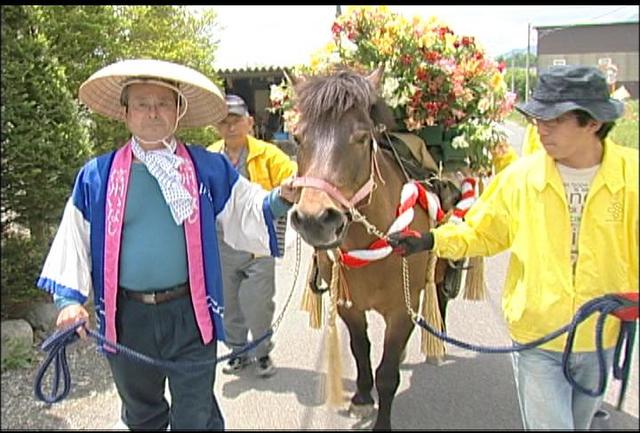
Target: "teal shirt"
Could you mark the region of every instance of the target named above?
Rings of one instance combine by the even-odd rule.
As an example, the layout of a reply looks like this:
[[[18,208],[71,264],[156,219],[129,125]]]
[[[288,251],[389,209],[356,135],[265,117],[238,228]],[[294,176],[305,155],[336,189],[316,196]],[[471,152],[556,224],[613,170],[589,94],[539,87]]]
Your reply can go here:
[[[128,188],[120,256],[119,277],[120,286],[132,290],[157,290],[174,286],[185,282],[188,277],[188,270],[186,244],[183,225],[177,226],[165,201],[159,186],[143,164],[139,163],[132,163],[131,176]],[[268,200],[274,219],[284,215],[291,206],[279,197],[279,188],[275,188],[268,194]],[[69,305],[79,303],[75,300],[58,295],[53,296],[56,308],[61,309]]]
[[[186,244],[183,224],[177,226],[155,178],[142,163],[133,163],[129,183],[122,235],[119,270],[119,285],[127,289],[144,291],[159,290],[187,282],[188,274]]]

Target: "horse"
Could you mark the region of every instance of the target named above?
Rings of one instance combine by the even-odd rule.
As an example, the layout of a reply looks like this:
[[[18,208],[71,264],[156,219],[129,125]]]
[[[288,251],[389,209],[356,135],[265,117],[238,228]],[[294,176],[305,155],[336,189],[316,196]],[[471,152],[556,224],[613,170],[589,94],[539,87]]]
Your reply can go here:
[[[384,233],[394,221],[403,186],[407,180],[392,151],[377,145],[395,124],[391,110],[377,94],[383,72],[382,66],[366,77],[348,69],[342,69],[330,74],[310,77],[291,77],[299,119],[296,129],[298,177],[293,183],[300,188],[299,199],[291,211],[290,219],[292,226],[316,251],[318,273],[326,281],[330,281],[337,249],[348,251],[366,248],[376,240],[384,237]],[[374,401],[371,394],[374,381],[370,358],[371,344],[367,335],[366,311],[375,310],[384,317],[385,327],[383,357],[375,373],[375,383],[378,395],[378,411],[373,430],[389,430],[392,403],[399,384],[399,366],[414,325],[407,309],[408,301],[414,311],[418,309],[420,292],[425,286],[428,252],[407,257],[410,301],[405,300],[401,257],[395,253],[361,267],[342,267],[340,271],[345,283],[342,302],[337,302],[337,312],[348,328],[351,351],[357,367],[357,390],[351,399],[350,411],[367,414],[373,410]],[[426,232],[434,223],[427,213],[416,208],[410,229]],[[434,174],[433,189],[446,188]]]

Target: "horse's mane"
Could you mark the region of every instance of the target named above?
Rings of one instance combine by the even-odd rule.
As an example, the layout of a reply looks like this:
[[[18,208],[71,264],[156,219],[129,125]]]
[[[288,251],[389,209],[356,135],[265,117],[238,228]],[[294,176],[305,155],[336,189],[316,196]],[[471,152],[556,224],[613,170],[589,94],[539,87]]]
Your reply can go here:
[[[368,110],[375,123],[384,123],[391,127],[395,123],[391,112],[382,99],[377,96],[374,88],[366,78],[348,69],[340,69],[336,72],[328,75],[320,75],[311,77],[303,81],[296,86],[296,97],[297,107],[306,125],[316,125],[324,122],[337,120],[347,111],[354,108]]]

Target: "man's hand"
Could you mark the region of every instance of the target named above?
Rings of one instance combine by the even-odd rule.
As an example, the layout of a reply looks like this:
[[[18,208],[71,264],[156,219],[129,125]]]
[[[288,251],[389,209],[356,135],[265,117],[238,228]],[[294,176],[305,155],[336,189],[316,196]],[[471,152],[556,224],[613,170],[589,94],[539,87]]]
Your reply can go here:
[[[279,187],[279,197],[285,201],[292,205],[296,203],[299,199],[300,193],[300,189],[297,187],[293,187],[293,177],[289,177],[282,182]]]
[[[411,230],[407,230],[402,232],[395,232],[388,235],[387,240],[390,246],[394,247],[394,252],[406,256],[427,250],[431,250],[434,245],[434,241],[433,234],[430,232],[422,233]]]
[[[65,307],[60,311],[57,319],[56,326],[59,328],[66,328],[82,320],[88,321],[89,316],[86,310],[82,305],[78,304],[73,304]],[[83,340],[87,336],[86,331],[83,326],[79,326],[76,331]]]

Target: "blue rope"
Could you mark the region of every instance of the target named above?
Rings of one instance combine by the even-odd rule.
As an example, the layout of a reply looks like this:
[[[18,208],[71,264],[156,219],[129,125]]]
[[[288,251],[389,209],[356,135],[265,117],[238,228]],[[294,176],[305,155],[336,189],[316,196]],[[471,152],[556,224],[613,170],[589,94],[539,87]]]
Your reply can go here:
[[[190,369],[217,363],[251,350],[274,333],[271,329],[258,339],[250,342],[241,349],[213,360],[195,361],[171,361],[159,360],[140,353],[118,343],[111,342],[95,331],[90,329],[86,325],[86,320],[81,320],[70,326],[57,330],[42,343],[41,349],[49,353],[40,366],[36,374],[34,388],[35,396],[40,400],[49,404],[58,402],[66,398],[70,390],[71,378],[66,357],[66,346],[75,342],[80,338],[76,331],[79,326],[83,326],[89,335],[104,345],[111,348],[135,361],[143,362],[156,367],[171,370]],[[48,396],[43,393],[43,377],[54,360],[55,364],[52,380],[51,392]],[[61,379],[63,387],[58,393]],[[108,356],[113,356],[110,352],[106,352]]]
[[[584,304],[578,311],[571,322],[541,338],[525,344],[515,342],[509,347],[494,347],[474,345],[453,338],[432,328],[423,318],[418,316],[414,317],[414,322],[443,341],[447,342],[462,348],[484,353],[504,353],[517,352],[537,347],[563,334],[568,333],[567,339],[563,353],[563,373],[572,386],[583,393],[594,397],[602,395],[606,387],[606,380],[607,376],[602,337],[604,322],[608,315],[617,310],[636,304],[616,295],[609,294],[591,300]],[[600,312],[596,325],[596,346],[599,370],[599,377],[598,386],[593,390],[585,388],[576,381],[569,370],[568,359],[572,352],[575,333],[579,324],[598,311]],[[620,409],[628,381],[630,371],[633,343],[635,335],[635,322],[623,322],[621,328],[614,354],[614,377],[622,381],[621,392],[618,403],[618,409]],[[619,362],[623,344],[625,348],[624,364],[620,367]]]

